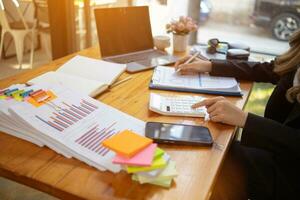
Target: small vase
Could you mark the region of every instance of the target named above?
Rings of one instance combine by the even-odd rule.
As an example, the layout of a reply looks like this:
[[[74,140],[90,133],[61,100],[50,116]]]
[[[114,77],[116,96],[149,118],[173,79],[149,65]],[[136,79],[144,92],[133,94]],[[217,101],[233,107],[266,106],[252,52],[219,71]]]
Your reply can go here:
[[[173,34],[173,47],[174,51],[178,52],[182,52],[186,51],[188,44],[188,35],[181,35]]]

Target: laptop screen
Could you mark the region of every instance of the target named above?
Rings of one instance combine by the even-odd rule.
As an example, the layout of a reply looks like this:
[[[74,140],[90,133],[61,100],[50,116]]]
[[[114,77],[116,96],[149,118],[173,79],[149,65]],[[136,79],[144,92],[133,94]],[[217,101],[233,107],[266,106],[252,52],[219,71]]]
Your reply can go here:
[[[114,56],[133,52],[145,50],[153,48],[153,42],[150,22],[149,11],[148,6],[141,6],[137,7],[108,8],[100,8],[94,10],[100,48],[102,57]]]

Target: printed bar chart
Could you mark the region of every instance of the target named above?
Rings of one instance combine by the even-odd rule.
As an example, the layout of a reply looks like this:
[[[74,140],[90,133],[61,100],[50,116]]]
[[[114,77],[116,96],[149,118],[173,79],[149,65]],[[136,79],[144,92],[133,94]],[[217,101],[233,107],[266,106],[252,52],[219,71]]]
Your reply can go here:
[[[97,125],[93,126],[90,130],[85,133],[75,141],[75,142],[83,147],[88,149],[102,156],[105,156],[109,151],[110,150],[106,148],[100,143],[104,140],[112,136],[118,132],[119,131],[116,131],[114,127],[116,125],[116,121],[109,126],[100,130],[99,125]]]
[[[52,115],[48,118],[50,119],[46,119],[38,115],[35,115],[36,118],[45,124],[61,132],[68,128],[69,127],[83,119],[96,110],[98,107],[87,101],[82,99],[80,103],[80,105],[68,104],[64,102],[57,106],[60,110],[56,112],[52,112]]]

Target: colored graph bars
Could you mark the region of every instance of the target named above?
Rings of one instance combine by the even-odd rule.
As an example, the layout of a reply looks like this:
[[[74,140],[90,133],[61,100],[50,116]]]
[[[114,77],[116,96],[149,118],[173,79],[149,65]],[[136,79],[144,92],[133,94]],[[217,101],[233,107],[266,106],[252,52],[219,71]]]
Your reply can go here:
[[[47,125],[61,132],[86,117],[93,112],[98,108],[97,106],[83,99],[82,99],[80,103],[80,105],[69,104],[65,102],[62,102],[60,106],[57,107],[61,108],[58,110],[60,111],[52,112],[52,116],[50,116],[47,120],[41,117],[42,116],[35,115],[36,118]]]
[[[106,139],[117,133],[117,132],[114,128],[115,124],[116,125],[116,121],[109,126],[100,130],[99,125],[96,125],[76,140],[74,141],[78,144],[102,156],[105,156],[109,151],[109,149],[108,149],[103,146],[102,146],[101,142]]]

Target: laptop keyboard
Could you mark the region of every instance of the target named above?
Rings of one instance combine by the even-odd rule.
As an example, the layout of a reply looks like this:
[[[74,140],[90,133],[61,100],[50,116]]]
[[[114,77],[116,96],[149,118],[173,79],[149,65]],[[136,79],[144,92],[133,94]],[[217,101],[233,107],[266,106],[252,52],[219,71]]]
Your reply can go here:
[[[133,62],[142,60],[146,60],[157,57],[162,56],[168,55],[158,51],[147,51],[149,52],[144,52],[133,54],[112,58],[106,59],[117,63],[124,63],[122,64]]]

